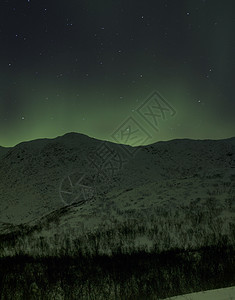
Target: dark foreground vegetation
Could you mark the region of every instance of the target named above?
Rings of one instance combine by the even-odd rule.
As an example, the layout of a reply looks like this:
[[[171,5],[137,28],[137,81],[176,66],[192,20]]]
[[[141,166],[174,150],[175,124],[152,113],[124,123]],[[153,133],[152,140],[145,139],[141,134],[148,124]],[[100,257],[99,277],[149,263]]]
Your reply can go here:
[[[160,299],[187,293],[230,286],[235,285],[235,247],[224,244],[186,251],[174,249],[160,253],[148,253],[141,251],[129,254],[118,252],[114,253],[110,256],[106,255],[87,255],[79,254],[75,257],[66,256],[50,257],[32,257],[25,255],[20,255],[12,257],[5,257],[0,259],[0,300],[34,299],[53,300],[66,299],[70,300],[87,299],[93,300],[104,299],[110,300],[115,299],[121,299],[125,300],[132,299]]]

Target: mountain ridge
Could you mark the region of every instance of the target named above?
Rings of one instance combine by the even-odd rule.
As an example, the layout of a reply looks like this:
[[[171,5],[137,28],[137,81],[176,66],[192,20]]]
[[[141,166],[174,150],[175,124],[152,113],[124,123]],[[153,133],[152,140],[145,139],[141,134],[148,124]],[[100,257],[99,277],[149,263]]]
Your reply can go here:
[[[32,140],[20,142],[13,146],[9,147],[1,146],[0,144],[0,152],[2,148],[3,149],[10,149],[22,144],[31,143],[33,142],[34,143],[42,141],[53,141],[57,139],[65,138],[66,137],[81,136],[105,142],[108,142],[118,144],[118,143],[106,140],[102,140],[89,136],[89,135],[77,132],[69,132],[55,137],[49,138],[37,138]],[[231,136],[231,137],[219,139],[207,138],[202,139],[184,138],[175,138],[167,140],[161,140],[154,142],[150,144],[144,145],[146,146],[161,142],[168,142],[181,140],[185,140],[204,141],[217,141],[234,140],[235,142],[235,136]]]

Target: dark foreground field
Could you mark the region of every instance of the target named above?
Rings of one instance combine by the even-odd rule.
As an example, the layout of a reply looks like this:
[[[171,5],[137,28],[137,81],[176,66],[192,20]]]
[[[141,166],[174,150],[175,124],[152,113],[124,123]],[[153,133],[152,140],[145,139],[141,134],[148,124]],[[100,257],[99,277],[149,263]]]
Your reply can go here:
[[[190,251],[184,251],[176,249],[160,253],[152,253],[140,252],[129,254],[115,253],[111,256],[104,255],[90,256],[78,255],[72,258],[68,256],[56,257],[41,257],[35,258],[28,256],[7,257],[0,259],[0,300],[35,299],[51,300],[56,299],[95,299],[124,299],[159,299],[187,293],[230,286],[235,285],[235,248],[226,244],[220,245],[208,247]]]

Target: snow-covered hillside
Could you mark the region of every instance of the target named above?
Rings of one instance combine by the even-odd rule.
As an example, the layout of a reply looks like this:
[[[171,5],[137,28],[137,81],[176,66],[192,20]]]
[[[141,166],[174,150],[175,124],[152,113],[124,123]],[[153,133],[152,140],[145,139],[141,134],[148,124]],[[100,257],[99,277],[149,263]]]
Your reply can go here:
[[[122,145],[102,142],[84,135],[72,133],[52,140],[45,139],[22,143],[11,149],[0,159],[0,220],[2,233],[15,232],[21,236],[18,248],[32,254],[31,249],[37,249],[35,245],[39,236],[52,245],[51,254],[59,252],[64,240],[74,241],[80,238],[90,237],[85,234],[92,232],[98,232],[102,235],[99,252],[109,254],[115,245],[119,228],[122,232],[124,227],[136,233],[128,237],[128,244],[134,249],[141,247],[149,251],[156,248],[160,251],[174,247],[185,248],[200,247],[226,239],[230,243],[235,243],[235,170],[234,166],[235,150],[234,138],[225,140],[193,140],[187,139],[156,143],[151,145],[138,147],[136,154],[131,157],[126,156]],[[106,153],[106,159],[109,164],[103,164],[102,173],[96,172],[101,159],[101,153]],[[105,236],[107,231],[113,231],[113,243],[106,245]],[[107,158],[113,150],[112,160]],[[24,245],[30,245],[27,251]],[[123,249],[128,246],[124,242]],[[120,158],[125,162],[121,165]],[[84,243],[89,244],[88,240]]]
[[[24,269],[31,285],[38,285],[44,291],[42,278],[46,278],[49,283],[54,272],[62,272],[49,289],[56,283],[64,293],[74,293],[66,299],[87,299],[91,292],[93,298],[97,299],[97,292],[104,299],[123,299],[121,295],[125,289],[125,295],[145,295],[143,300],[155,294],[164,297],[188,292],[234,285],[235,209],[235,138],[223,140],[194,140],[186,139],[155,143],[147,146],[131,147],[97,140],[81,134],[71,133],[54,139],[43,139],[22,143],[4,152],[0,159],[0,262],[8,273],[2,283],[7,291],[11,291],[11,278],[20,278],[15,270],[15,264]],[[77,286],[77,280],[88,268],[90,271],[87,282]],[[100,285],[100,275],[92,277],[94,268],[105,276],[102,280],[102,291],[97,289]],[[24,289],[25,280],[22,285],[18,285],[16,293],[21,293]],[[34,272],[42,277],[31,279]],[[200,293],[191,299],[202,299]],[[105,264],[96,265],[100,258]],[[131,268],[136,271],[131,274],[129,268],[132,260]],[[29,271],[40,266],[40,271]],[[70,282],[71,287],[59,281]],[[129,274],[123,282],[123,274]],[[46,272],[51,265],[51,273]],[[12,265],[12,269],[8,269],[8,264]],[[124,266],[123,273],[119,267]],[[109,269],[111,262],[114,266]],[[95,264],[90,257],[94,257]]]
[[[189,294],[183,295],[178,296],[164,299],[165,300],[234,300],[235,298],[235,287],[227,287],[229,288],[218,289],[212,290]]]
[[[234,138],[225,140],[194,140],[186,139],[155,143],[151,145],[138,147],[136,154],[130,157],[122,146],[113,143],[100,141],[81,134],[72,133],[53,139],[44,139],[21,143],[10,149],[0,157],[0,221],[18,224],[33,220],[73,202],[70,194],[66,193],[66,189],[73,177],[77,181],[86,173],[90,173],[82,183],[99,193],[104,190],[118,207],[125,205],[130,208],[147,207],[158,204],[169,206],[180,206],[194,201],[198,198],[202,200],[219,188],[218,196],[226,201],[232,196],[231,188],[234,181],[235,169],[235,151]],[[97,168],[103,150],[108,151],[113,151],[114,155],[112,160],[107,161],[105,172],[98,174]],[[122,191],[122,200],[119,202],[118,190]],[[125,198],[129,199],[127,204],[122,204]],[[95,164],[91,165],[91,155]],[[78,196],[77,201],[83,199]],[[134,149],[129,146],[130,151]]]

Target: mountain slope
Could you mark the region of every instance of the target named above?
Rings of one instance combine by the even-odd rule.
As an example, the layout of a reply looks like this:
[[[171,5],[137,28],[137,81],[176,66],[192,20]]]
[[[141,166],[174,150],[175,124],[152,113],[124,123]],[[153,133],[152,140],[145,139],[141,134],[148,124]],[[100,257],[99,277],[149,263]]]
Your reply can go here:
[[[205,183],[206,178],[222,178],[225,182],[234,177],[235,157],[235,149],[234,138],[223,140],[192,140],[188,139],[159,142],[146,146],[140,146],[134,156],[128,156],[120,145],[108,142],[100,141],[81,134],[71,133],[54,139],[43,139],[22,143],[8,150],[0,159],[0,221],[18,224],[33,220],[72,203],[73,199],[69,193],[69,181],[77,182],[85,173],[89,173],[83,182],[85,186],[90,187],[97,192],[114,193],[119,190],[137,189],[144,185],[153,184],[158,185],[162,182],[171,181],[171,191],[168,186],[168,194],[172,196],[178,191],[173,187],[178,184],[177,180],[193,178],[193,181],[201,179]],[[115,154],[112,161],[107,159],[107,167],[102,169],[111,169],[111,173],[102,172],[98,175],[97,167],[100,163],[99,148],[105,145],[105,151],[114,151]],[[96,165],[91,165],[90,152]],[[78,197],[77,202],[81,201],[83,197]],[[138,149],[129,146],[129,150]],[[161,197],[167,199],[164,192]],[[154,193],[159,195],[159,190]],[[155,195],[150,201],[154,201]]]
[[[17,240],[18,246],[6,252],[13,253],[19,249],[23,252],[36,255],[43,249],[38,248],[38,241],[43,238],[45,245],[51,245],[44,254],[56,255],[64,251],[69,243],[76,245],[69,248],[70,254],[80,245],[82,251],[100,251],[104,253],[110,253],[119,246],[124,252],[126,248],[134,250],[142,247],[148,251],[152,249],[165,250],[176,247],[185,248],[201,247],[226,241],[231,244],[235,244],[235,139],[217,140],[192,140],[188,139],[160,142],[136,148],[128,147],[128,151],[138,150],[132,157],[128,157],[122,145],[107,143],[78,134],[72,133],[52,140],[44,139],[20,144],[8,151],[0,160],[0,229],[2,242],[6,241],[6,247],[12,238]],[[100,173],[97,172],[97,166],[102,162],[100,149],[105,146],[109,151]],[[99,243],[94,247],[94,238],[93,233],[98,235]],[[125,162],[120,167],[119,154]],[[93,166],[89,157],[93,158]],[[80,185],[74,185],[78,180]],[[87,192],[91,187],[92,193]]]
[[[6,154],[8,150],[9,152],[10,147],[7,148],[5,147],[0,146],[0,158],[5,155],[5,152]]]
[[[87,171],[88,162],[86,156],[89,152],[95,150],[100,141],[93,139],[81,134],[72,133],[53,139],[44,139],[21,143],[7,151],[0,159],[0,220],[8,222],[20,223],[45,214],[64,205],[59,196],[59,189],[61,182],[65,178],[72,173],[78,170],[82,172]]]

